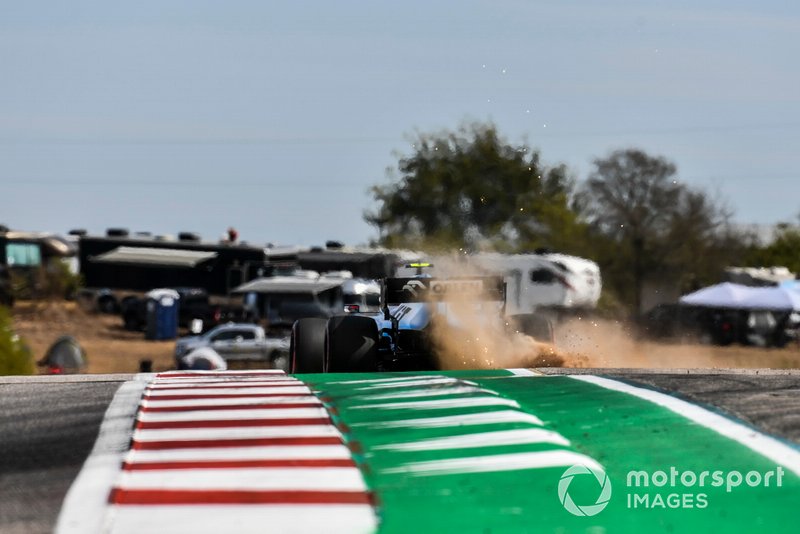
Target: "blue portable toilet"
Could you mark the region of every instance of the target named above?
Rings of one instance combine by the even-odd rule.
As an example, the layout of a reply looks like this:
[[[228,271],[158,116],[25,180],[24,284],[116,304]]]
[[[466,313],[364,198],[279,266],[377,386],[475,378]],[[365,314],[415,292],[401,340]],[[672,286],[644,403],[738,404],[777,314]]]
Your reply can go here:
[[[146,321],[145,338],[149,340],[165,340],[176,339],[178,330],[179,304],[180,297],[176,290],[168,289],[154,289],[146,294],[147,301],[146,306]]]

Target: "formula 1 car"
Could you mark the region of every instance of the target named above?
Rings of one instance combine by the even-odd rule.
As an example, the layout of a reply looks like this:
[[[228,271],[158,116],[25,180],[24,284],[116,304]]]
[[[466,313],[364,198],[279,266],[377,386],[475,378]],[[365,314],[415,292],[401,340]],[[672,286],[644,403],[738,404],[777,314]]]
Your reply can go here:
[[[499,276],[440,279],[423,276],[407,278],[389,278],[382,281],[381,312],[367,314],[359,312],[357,308],[345,310],[350,312],[326,319],[312,318],[300,319],[293,324],[290,345],[290,371],[296,373],[402,371],[436,370],[438,365],[431,330],[434,323],[443,324],[445,328],[454,329],[458,335],[470,336],[469,325],[461,324],[453,307],[471,306],[481,321],[496,321],[497,325],[508,326],[508,335],[526,334],[539,341],[551,342],[553,337],[552,325],[548,319],[535,314],[505,315],[505,281]]]

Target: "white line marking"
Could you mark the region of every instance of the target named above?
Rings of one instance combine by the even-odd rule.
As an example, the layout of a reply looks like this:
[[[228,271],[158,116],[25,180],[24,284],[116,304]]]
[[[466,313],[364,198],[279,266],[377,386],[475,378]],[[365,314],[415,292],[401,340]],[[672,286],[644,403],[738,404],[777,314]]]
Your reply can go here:
[[[333,468],[260,468],[238,469],[186,469],[178,470],[122,472],[115,487],[125,490],[150,489],[159,491],[170,490],[285,490],[316,490],[365,491],[366,488],[359,469],[355,467]]]
[[[202,375],[187,377],[158,377],[154,382],[161,383],[198,383],[212,381],[218,382],[233,381],[285,381],[289,380],[300,381],[297,378],[285,375],[247,375],[225,374],[220,373],[215,375]]]
[[[800,477],[800,451],[754,429],[736,422],[728,418],[705,409],[699,406],[672,396],[648,389],[634,386],[614,380],[590,375],[569,375],[573,379],[591,383],[604,388],[626,393],[659,405],[700,425],[710,429],[741,444],[755,452],[785,467]]]
[[[110,534],[141,534],[146,533],[173,534],[224,533],[251,534],[262,534],[266,532],[278,532],[284,534],[316,533],[335,534],[365,534],[375,531],[377,521],[373,509],[368,505],[239,505],[177,506],[116,506],[118,520]]]
[[[139,374],[132,380],[121,385],[107,409],[100,427],[98,437],[90,454],[66,496],[55,529],[58,534],[78,534],[103,531],[103,523],[107,506],[109,491],[120,470],[121,464],[130,442],[134,419],[143,390],[154,375],[150,374]]]
[[[358,390],[367,391],[389,388],[414,387],[421,386],[430,387],[428,386],[456,385],[454,384],[478,386],[476,383],[469,381],[446,377],[438,377],[434,378],[421,380],[410,380],[398,382],[390,382],[370,384],[357,388]]]
[[[198,412],[193,411],[185,412],[142,412],[138,414],[137,420],[143,422],[172,422],[195,421],[201,420],[206,421],[265,419],[263,420],[320,418],[328,417],[328,412],[323,408],[290,408],[286,409],[247,409],[213,410]]]
[[[238,395],[245,394],[249,395],[264,394],[276,394],[287,395],[308,394],[312,393],[307,386],[270,386],[266,387],[244,388],[204,388],[200,387],[182,390],[151,390],[146,393],[151,397],[166,396],[185,396],[216,395],[220,396],[229,395]]]
[[[158,380],[150,384],[148,390],[155,390],[168,389],[179,390],[184,388],[218,386],[224,386],[225,388],[262,386],[267,387],[290,386],[303,386],[302,382],[297,380],[281,378],[265,380],[261,379],[235,380],[215,380],[211,379],[205,380],[184,379],[170,380],[168,381]]]
[[[406,375],[408,376],[381,378],[365,379],[338,381],[331,381],[326,383],[331,384],[340,384],[344,385],[359,384],[374,384],[422,380],[431,380],[445,378],[443,375]]]
[[[516,422],[543,425],[542,421],[534,415],[514,410],[495,411],[472,414],[458,415],[391,421],[354,423],[350,426],[364,426],[374,428],[437,428],[470,425],[479,425],[501,423],[512,423]]]
[[[318,405],[322,404],[318,397],[310,396],[290,396],[268,397],[242,397],[228,398],[206,399],[169,400],[151,399],[142,401],[140,406],[148,408],[170,408],[204,406],[217,406],[258,404],[301,404]]]
[[[522,368],[517,368],[513,369],[506,369],[511,373],[516,376],[534,376],[539,377],[546,376],[544,373],[530,369]]]
[[[490,397],[473,396],[451,399],[446,399],[415,401],[373,404],[353,406],[353,409],[412,409],[423,410],[440,409],[467,408],[487,406],[506,406],[516,408],[520,407],[516,401],[499,397]]]
[[[522,429],[477,433],[428,439],[411,442],[380,445],[373,448],[397,451],[427,451],[459,449],[498,446],[535,444],[545,443],[565,446],[569,446],[570,442],[558,433],[543,429],[534,428],[530,429]]]
[[[295,426],[259,427],[200,428],[196,429],[191,428],[183,429],[151,429],[135,430],[133,439],[140,442],[214,440],[241,439],[311,437],[340,437],[341,435],[338,429],[329,425],[299,425]]]
[[[426,389],[416,389],[386,393],[374,394],[362,394],[354,395],[351,397],[366,401],[372,401],[411,398],[467,394],[478,393],[486,395],[499,395],[495,391],[473,386],[453,386],[455,387]]]
[[[227,377],[241,375],[285,375],[286,373],[281,370],[259,369],[261,370],[240,370],[223,372],[217,371],[203,371],[199,370],[195,371],[179,370],[169,371],[158,373],[157,378],[172,377],[171,375],[188,375],[188,374],[200,376],[205,375],[209,375],[217,377]]]
[[[268,459],[351,459],[351,454],[348,448],[343,445],[328,445],[318,446],[313,446],[222,447],[218,448],[156,450],[131,450],[125,459],[130,463],[157,462],[189,461],[206,460],[210,461],[219,460],[245,460]]]
[[[403,466],[382,470],[388,474],[409,474],[417,476],[426,476],[523,470],[576,465],[581,465],[602,468],[597,462],[588,456],[570,451],[544,451],[540,452],[519,453],[462,458],[408,463]]]

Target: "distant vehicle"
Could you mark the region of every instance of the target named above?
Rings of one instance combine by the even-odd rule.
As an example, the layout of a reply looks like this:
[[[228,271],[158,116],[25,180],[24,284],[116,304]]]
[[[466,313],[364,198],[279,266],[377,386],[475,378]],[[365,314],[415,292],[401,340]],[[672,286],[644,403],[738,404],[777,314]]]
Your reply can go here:
[[[519,254],[513,255],[491,254],[479,254],[472,259],[479,267],[504,275],[507,283],[508,307],[512,313],[531,313],[546,308],[565,310],[595,309],[601,295],[602,283],[599,267],[596,263],[590,260],[569,255],[545,252],[541,254]]]
[[[372,248],[347,247],[342,243],[335,241],[327,241],[324,247],[315,247],[305,250],[299,250],[296,255],[296,261],[301,269],[310,270],[322,273],[337,271],[349,271],[354,278],[375,279],[381,279],[392,275],[400,257],[392,251]]]
[[[218,326],[199,336],[190,336],[179,338],[176,342],[174,354],[176,366],[181,366],[181,358],[196,349],[203,347],[210,347],[227,362],[259,362],[268,364],[274,368],[286,369],[288,364],[289,341],[285,338],[268,337],[263,328],[257,325],[246,323],[227,323]]]
[[[51,260],[71,257],[76,255],[77,251],[75,245],[61,236],[47,233],[14,231],[0,225],[0,264],[13,269],[38,268],[46,265]]]
[[[507,299],[506,303],[509,313],[534,313],[546,310],[565,312],[593,309],[597,306],[602,290],[602,281],[599,266],[591,260],[568,255],[541,251],[540,253],[530,254],[479,253],[457,258],[465,269],[481,271],[489,275],[502,275],[506,283]],[[450,265],[453,260],[448,258],[434,259],[430,260],[435,265]],[[400,268],[397,274],[401,276],[409,276],[414,273],[405,268]],[[439,272],[435,266],[432,272],[435,276]]]
[[[684,341],[704,341],[720,344],[728,344],[734,341],[734,327],[736,320],[735,313],[724,314],[714,315],[711,309],[677,304],[666,303],[657,305],[642,315],[638,320],[638,327],[641,335],[655,339],[670,339]]]
[[[639,332],[648,338],[696,342],[724,346],[736,343],[764,347],[782,347],[795,338],[798,324],[797,315],[789,312],[762,310],[744,310],[685,305],[687,304],[659,304],[642,316],[638,321]]]
[[[724,281],[755,287],[764,286],[772,286],[779,285],[784,282],[796,280],[796,274],[790,271],[787,267],[781,266],[774,266],[772,267],[726,267],[724,271]]]
[[[189,329],[194,321],[200,321],[202,331],[206,331],[223,322],[229,317],[232,312],[218,305],[212,305],[207,292],[200,288],[193,288],[179,287],[174,289],[179,294],[178,309],[178,325]],[[124,326],[127,330],[138,331],[145,329],[147,321],[147,297],[130,296],[123,299],[120,305],[120,313],[122,317]]]
[[[36,296],[39,285],[37,274],[58,262],[76,255],[76,246],[61,236],[46,233],[13,231],[0,224],[0,304],[9,306],[13,305],[15,295],[19,297],[27,298]],[[12,285],[12,273],[14,281]]]
[[[350,312],[358,312],[367,313],[376,312],[380,310],[381,305],[380,301],[381,287],[377,280],[357,279],[348,279],[342,284],[343,299],[345,311]]]
[[[340,271],[330,272],[320,275],[313,271],[299,271],[291,276],[276,276],[254,280],[235,289],[234,294],[244,295],[245,314],[266,327],[270,333],[287,335],[296,321],[305,318],[327,318],[345,312],[377,312],[380,308],[380,284],[374,280],[353,277],[349,271]]]
[[[458,313],[450,313],[451,301],[457,301],[457,306],[470,306],[485,321],[500,328],[508,327],[508,335],[526,334],[540,341],[552,341],[552,326],[546,318],[533,314],[505,315],[505,284],[501,276],[442,279],[419,276],[410,278],[391,278],[383,281],[382,310],[376,313],[356,313],[335,315],[329,318],[303,318],[293,324],[291,339],[291,372],[303,373],[392,371],[436,369],[437,365],[430,331],[435,321],[442,321],[443,327],[453,329],[457,336],[469,339],[475,335],[468,327],[459,323]]]

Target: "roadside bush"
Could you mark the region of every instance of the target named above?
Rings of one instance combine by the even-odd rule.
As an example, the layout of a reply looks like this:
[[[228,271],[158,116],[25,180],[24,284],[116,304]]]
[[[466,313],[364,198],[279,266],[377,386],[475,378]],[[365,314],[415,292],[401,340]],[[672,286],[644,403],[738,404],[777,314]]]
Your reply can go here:
[[[35,364],[30,350],[19,336],[14,332],[12,322],[11,315],[6,307],[0,305],[0,375],[27,375],[34,374],[35,370]]]
[[[81,276],[72,272],[68,264],[61,260],[53,260],[43,267],[26,270],[21,269],[11,273],[11,285],[13,297],[19,300],[38,299],[63,300],[61,299],[74,300],[82,283]]]
[[[616,294],[613,290],[604,287],[596,309],[596,314],[603,318],[613,320],[624,320],[629,318],[629,312],[628,308]]]
[[[42,289],[44,296],[48,298],[74,300],[78,291],[82,285],[82,277],[78,274],[72,272],[68,264],[65,260],[54,260],[46,267],[42,282]]]

